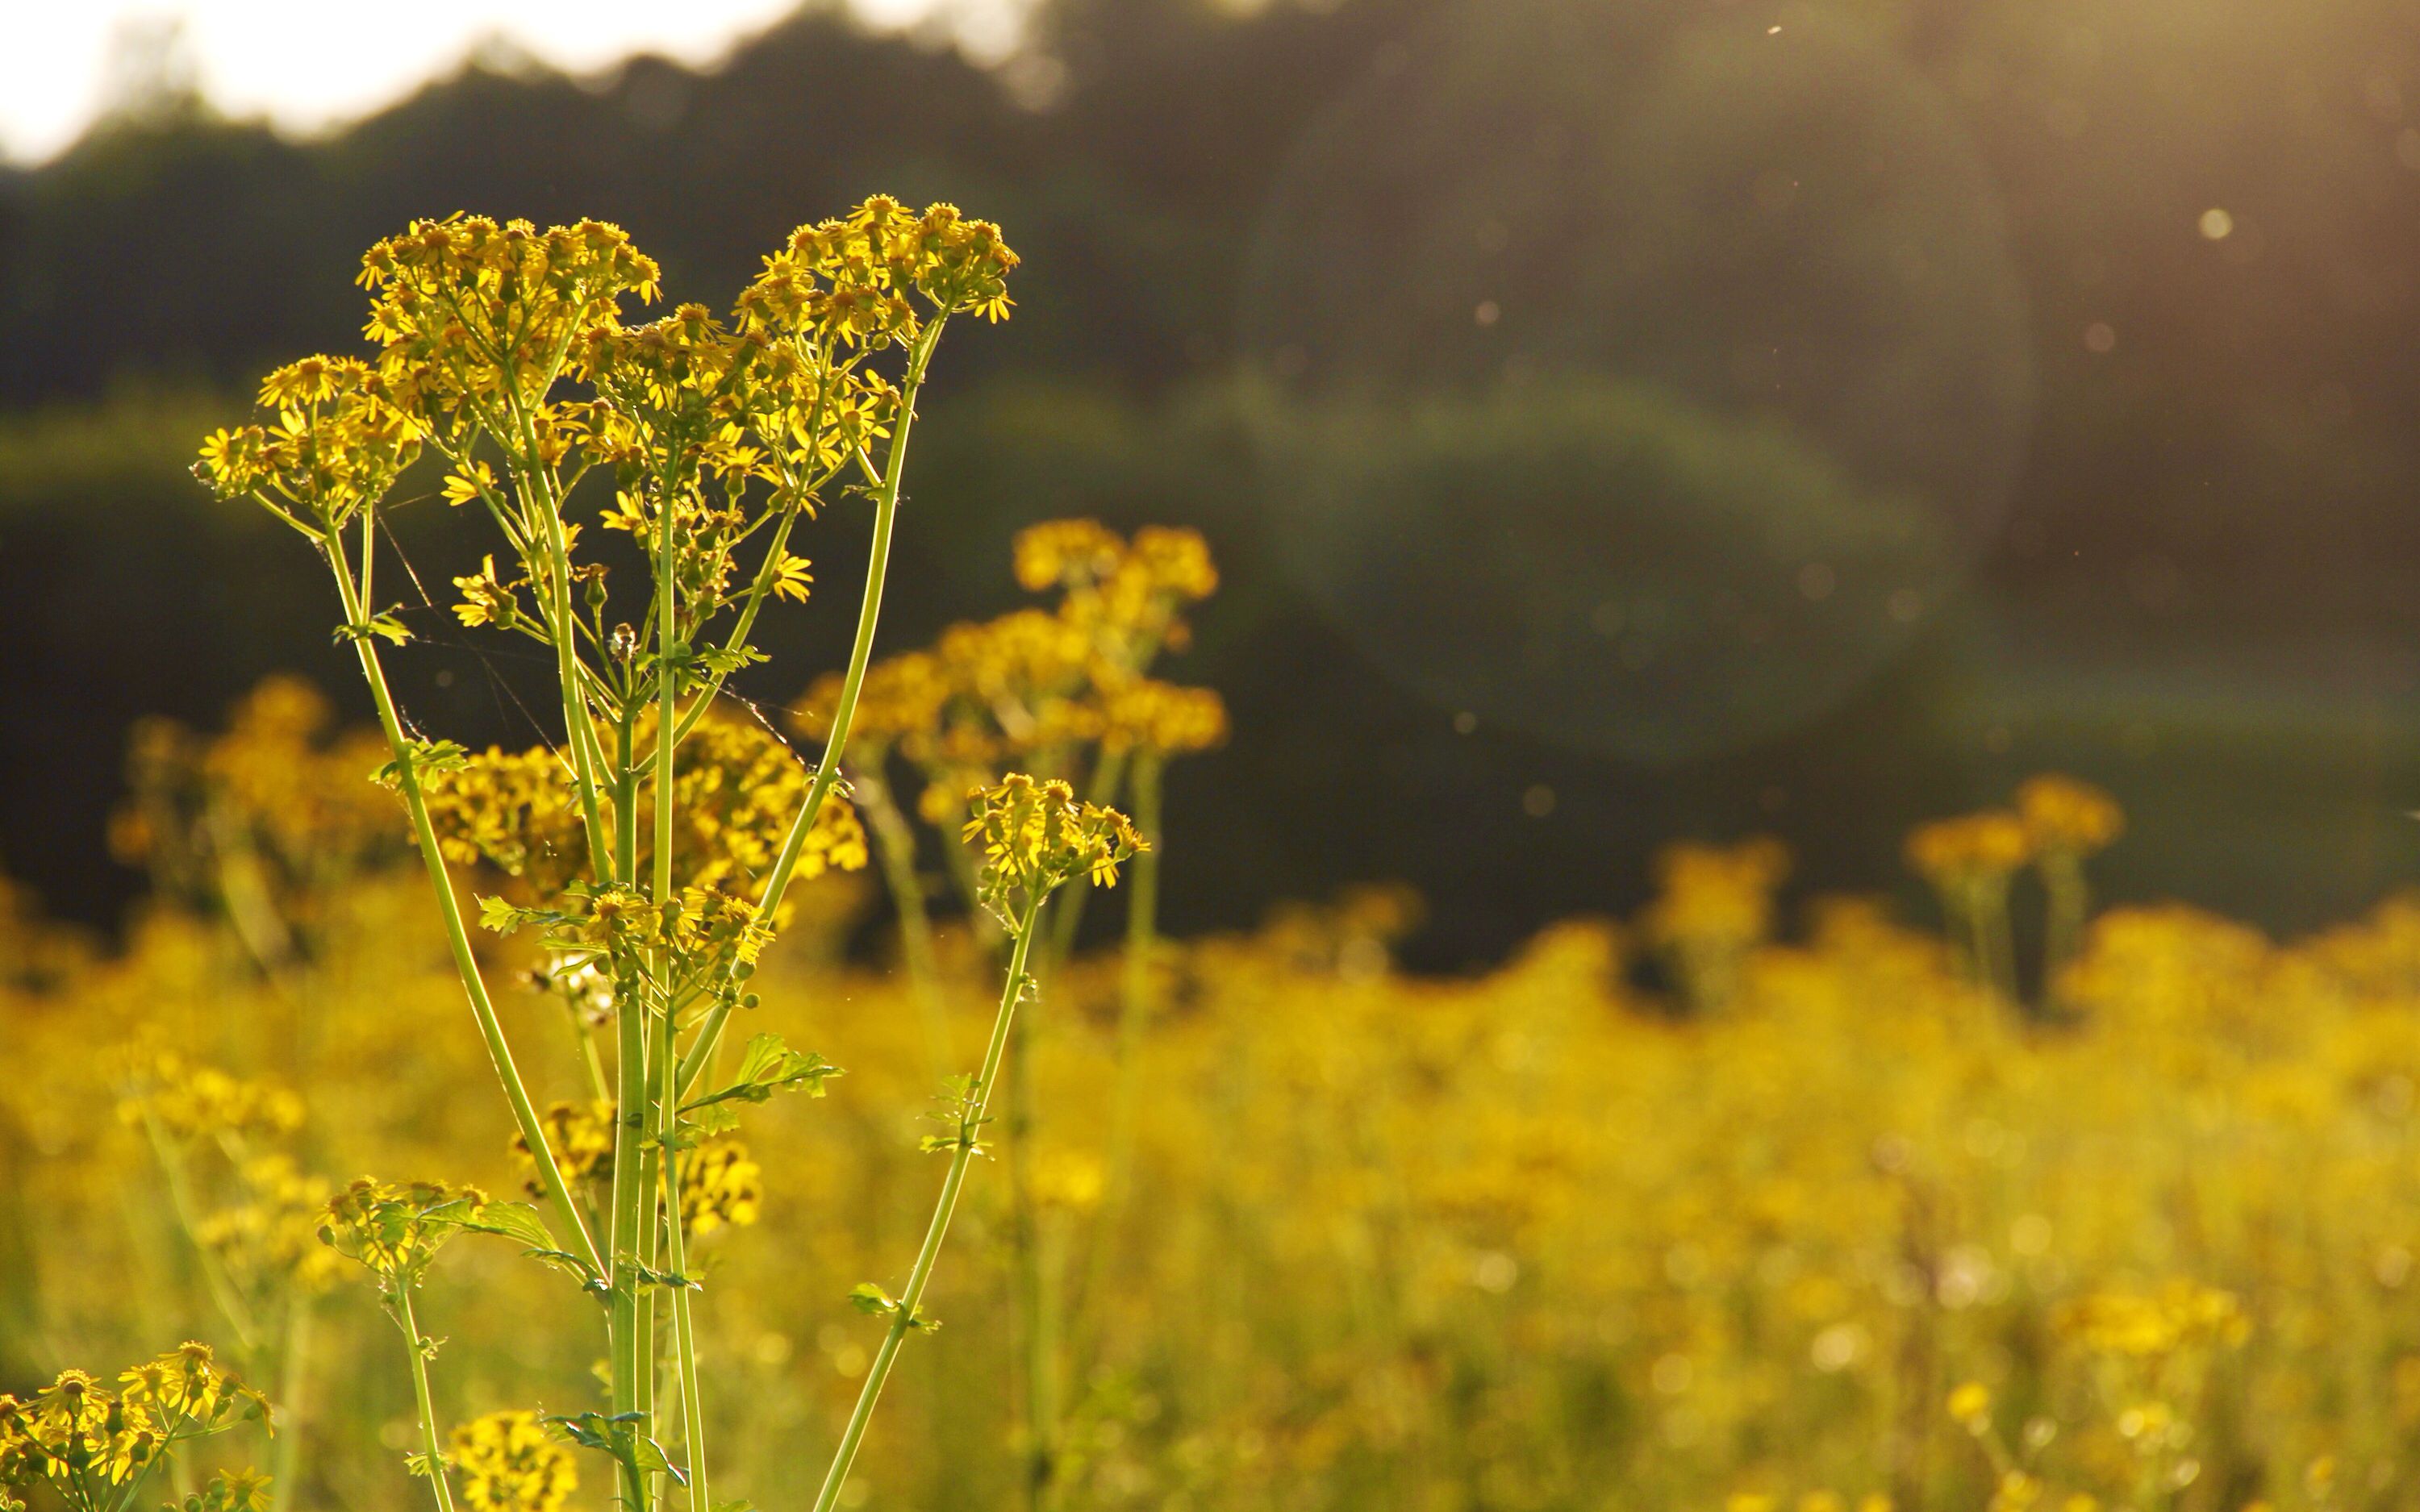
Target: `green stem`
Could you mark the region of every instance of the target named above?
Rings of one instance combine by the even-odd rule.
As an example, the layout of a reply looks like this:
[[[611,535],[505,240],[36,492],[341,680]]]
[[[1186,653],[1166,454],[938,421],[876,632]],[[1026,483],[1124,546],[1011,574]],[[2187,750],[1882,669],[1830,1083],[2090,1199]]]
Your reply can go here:
[[[271,1453],[271,1485],[270,1512],[287,1512],[294,1500],[305,1412],[304,1405],[314,1307],[311,1294],[297,1288],[289,1297],[277,1408],[285,1422],[285,1434],[276,1439]]]
[[[234,1333],[240,1346],[248,1357],[258,1352],[260,1336],[256,1319],[209,1248],[201,1242],[198,1214],[183,1161],[147,1102],[142,1108],[144,1125],[171,1198],[171,1207],[195,1255],[207,1288]]]
[[[1157,946],[1156,915],[1162,849],[1162,762],[1148,756],[1136,764],[1131,789],[1136,827],[1149,846],[1134,856],[1121,986],[1122,1002],[1115,1046],[1114,1087],[1104,1196],[1090,1238],[1078,1305],[1095,1300],[1103,1281],[1113,1228],[1130,1195],[1139,1112],[1140,1046],[1153,1011],[1151,973]],[[1087,1347],[1077,1351],[1079,1362],[1091,1352]]]
[[[698,1365],[681,1200],[681,1161],[667,1144],[664,1159],[666,1178],[664,1227],[670,1270],[683,1280],[673,1289],[674,1341],[680,1383],[687,1465],[689,1504],[693,1512],[711,1512],[701,1382]],[[676,1119],[676,1099],[667,1096],[659,1102],[659,1138],[669,1139]],[[673,1064],[673,1025],[667,1014],[659,1051],[663,1064]]]
[[[2060,990],[2061,978],[2079,949],[2089,910],[2089,891],[2079,855],[2071,851],[2050,851],[2041,856],[2040,865],[2047,897],[2047,914],[2040,989],[2042,1002],[2055,1009],[2064,1007]]]
[[[644,1009],[636,981],[623,981],[616,985],[617,1061],[616,1068],[617,1099],[609,1241],[612,1249],[610,1400],[614,1415],[640,1411],[641,1344],[639,1286],[636,1271],[643,1175],[642,1136],[646,1127]],[[644,1478],[626,1471],[630,1507],[644,1512],[648,1503]]]
[[[493,1066],[504,1090],[518,1126],[538,1167],[543,1185],[571,1233],[573,1251],[599,1276],[607,1274],[606,1267],[574,1201],[520,1074],[473,952],[458,899],[455,893],[417,777],[412,746],[407,739],[371,637],[357,632],[355,645],[395,762],[397,779],[439,905],[454,961]],[[324,541],[349,626],[366,623],[339,539],[333,533]],[[365,550],[369,549],[365,512]]]
[[[542,524],[549,559],[548,619],[557,656],[557,674],[592,867],[601,881],[624,880],[614,870],[597,801],[603,755],[582,689],[571,571],[561,515],[561,500],[540,460],[534,428],[526,409],[516,396],[508,395],[511,415],[520,437],[523,501]]]
[[[417,1329],[411,1300],[411,1285],[399,1284],[395,1294],[397,1319],[407,1338],[424,1452],[440,1512],[455,1512],[444,1461],[440,1445],[427,1368],[426,1345]]]
[[[1056,1310],[1041,1252],[1037,1206],[1032,1189],[1031,1152],[1034,1112],[1032,1014],[1018,1017],[1011,1031],[1004,1144],[1010,1194],[1010,1239],[1013,1251],[1025,1395],[1027,1438],[1022,1489],[1026,1506],[1038,1510],[1044,1504],[1055,1466],[1058,1399]]]
[[[945,1238],[977,1143],[976,1138],[1003,1059],[1017,1003],[1026,985],[1025,969],[1039,903],[1037,899],[1021,918],[982,1068],[960,1125],[959,1135],[924,1239],[828,1470],[812,1512],[830,1512],[837,1502],[904,1337],[913,1325]]]
[[[937,318],[926,330],[911,359],[902,384],[898,418],[892,439],[885,475],[875,499],[876,509],[865,587],[844,683],[815,776],[783,843],[758,905],[758,918],[769,920],[776,912],[820,810],[838,775],[870,657],[881,604],[916,399],[944,323]],[[715,1003],[683,1061],[675,1086],[685,1094],[711,1059],[730,1011],[728,999]]]
[[[659,906],[670,899],[672,890],[674,788],[676,736],[677,670],[674,662],[677,630],[677,594],[674,542],[675,501],[668,488],[662,501],[659,548],[657,676],[659,701],[656,733],[653,879],[653,899]]]
[[[668,487],[661,496],[656,585],[658,720],[655,732],[652,898],[659,907],[672,900],[676,713],[679,673],[676,662],[678,612],[675,547],[675,497]],[[626,1163],[617,1155],[615,1174],[617,1196],[624,1180],[634,1180],[628,1230],[638,1243],[637,1264],[651,1272],[657,1269],[659,1192],[675,1098],[670,1086],[675,1065],[671,950],[659,955],[660,990],[668,995],[656,1018],[661,1032],[648,1060],[636,1119],[653,1126],[657,1136],[638,1146],[638,1160]],[[635,1430],[653,1433],[656,1379],[655,1298],[652,1289],[637,1290],[634,1272],[631,1311],[631,1399],[627,1410],[644,1414]],[[679,1216],[675,1193],[670,1220],[677,1227]],[[656,1500],[651,1484],[640,1512]],[[644,996],[638,1003],[641,1018],[646,1014]],[[639,1129],[629,1130],[635,1145]]]
[[[636,704],[626,698],[623,715],[617,723],[615,808],[615,842],[616,863],[620,875],[636,877],[637,796],[638,773],[634,757]]]
[[[895,903],[902,957],[908,974],[910,991],[923,1020],[932,1074],[938,1079],[947,1073],[952,1049],[928,902],[915,864],[916,840],[914,831],[892,797],[877,759],[871,772],[861,769],[853,783],[857,804],[869,822],[876,852]]]
[[[725,650],[735,650],[744,645],[771,586],[777,564],[784,554],[789,534],[803,504],[787,511],[777,526],[770,545],[731,632],[724,641]],[[675,728],[675,744],[686,739],[720,694],[728,673],[715,671]]]

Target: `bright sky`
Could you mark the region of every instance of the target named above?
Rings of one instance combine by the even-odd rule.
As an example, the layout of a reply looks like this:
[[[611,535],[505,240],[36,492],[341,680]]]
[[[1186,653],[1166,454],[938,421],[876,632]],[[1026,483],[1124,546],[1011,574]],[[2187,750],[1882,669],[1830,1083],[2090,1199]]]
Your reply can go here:
[[[220,108],[237,116],[265,115],[287,127],[308,130],[372,112],[435,74],[451,70],[484,39],[501,36],[550,64],[580,71],[600,68],[634,52],[658,51],[691,63],[706,62],[793,9],[798,0],[415,0],[403,8],[360,0],[0,0],[0,156],[21,162],[39,162],[70,145],[103,104],[114,39],[178,23],[202,91]],[[855,8],[878,23],[911,22],[939,11],[964,9],[947,0],[855,0]]]

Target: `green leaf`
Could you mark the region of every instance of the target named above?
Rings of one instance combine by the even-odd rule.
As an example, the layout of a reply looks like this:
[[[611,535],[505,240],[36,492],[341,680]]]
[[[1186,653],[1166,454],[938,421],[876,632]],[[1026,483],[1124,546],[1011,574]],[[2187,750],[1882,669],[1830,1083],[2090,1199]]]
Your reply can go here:
[[[824,1096],[824,1082],[843,1072],[816,1053],[793,1051],[778,1034],[761,1033],[749,1039],[734,1083],[683,1106],[684,1114],[734,1100],[753,1103],[767,1102],[776,1091],[803,1089],[813,1096]]]
[[[641,1288],[653,1287],[667,1289],[704,1289],[695,1279],[677,1273],[659,1272],[642,1266],[633,1266],[636,1279]]]
[[[518,1202],[490,1202],[473,1211],[464,1221],[463,1227],[471,1231],[493,1234],[516,1240],[534,1251],[559,1252],[559,1243],[533,1206]]]
[[[412,1452],[406,1455],[407,1471],[411,1476],[422,1478],[433,1478],[433,1473],[428,1456],[424,1452]],[[439,1461],[440,1465],[450,1462],[442,1456]]]
[[[531,920],[532,911],[511,903],[505,899],[495,896],[480,896],[477,900],[480,909],[479,924],[482,928],[501,935],[509,935]]]
[[[852,1288],[849,1294],[850,1304],[859,1310],[871,1316],[888,1317],[896,1311],[898,1304],[879,1286],[871,1282],[862,1282]]]
[[[525,1257],[572,1275],[585,1283],[595,1284],[596,1278],[586,1262],[576,1255],[557,1249],[532,1247],[523,1252]]]
[[[381,613],[362,624],[338,625],[333,633],[333,639],[338,643],[365,641],[373,636],[384,639],[398,646],[407,643],[411,638],[410,630],[391,613]]]
[[[651,1438],[635,1433],[633,1425],[644,1419],[644,1413],[629,1412],[609,1417],[593,1411],[566,1416],[547,1417],[548,1426],[574,1443],[606,1453],[636,1475],[663,1473],[684,1488],[689,1482],[685,1470],[673,1464],[660,1444]]]
[[[458,771],[468,767],[470,757],[465,748],[451,740],[408,742],[407,753],[415,771]],[[379,768],[371,779],[391,789],[399,785],[400,776],[397,764],[391,761]]]
[[[726,677],[748,666],[768,660],[768,655],[750,644],[742,644],[737,646],[710,648],[694,656],[694,664],[709,672]]]

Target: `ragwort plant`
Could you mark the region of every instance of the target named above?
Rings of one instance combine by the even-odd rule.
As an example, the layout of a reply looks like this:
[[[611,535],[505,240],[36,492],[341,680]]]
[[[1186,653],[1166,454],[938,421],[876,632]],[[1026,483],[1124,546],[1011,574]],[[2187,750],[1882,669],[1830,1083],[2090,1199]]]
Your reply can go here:
[[[802,226],[768,256],[726,321],[691,303],[645,325],[624,324],[623,301],[655,299],[659,270],[618,228],[594,221],[548,229],[466,216],[417,223],[364,255],[373,358],[308,357],[270,374],[259,395],[275,419],[210,436],[196,471],[223,497],[252,499],[308,540],[325,560],[389,749],[383,777],[403,798],[462,984],[549,1212],[442,1184],[359,1182],[331,1203],[322,1237],[368,1269],[408,1344],[420,1422],[417,1458],[442,1512],[455,1506],[412,1297],[441,1242],[464,1229],[504,1233],[598,1301],[607,1348],[604,1407],[550,1420],[564,1437],[611,1457],[625,1506],[647,1512],[677,1484],[696,1512],[712,1512],[689,1242],[730,1201],[737,1109],[791,1088],[818,1094],[837,1067],[760,1033],[728,1067],[720,1052],[796,878],[865,859],[841,765],[871,658],[917,403],[944,329],[954,316],[1005,316],[1015,255],[991,224],[876,196],[844,219]],[[932,1150],[948,1156],[941,1194],[901,1292],[861,1285],[852,1300],[887,1327],[814,1504],[833,1506],[904,1339],[934,1323],[921,1306],[999,1083],[1044,903],[1070,882],[1107,884],[1144,842],[1125,817],[1053,780],[992,771],[972,786],[968,876],[1009,944],[1004,983],[979,1071],[950,1082]],[[396,481],[426,450],[445,463],[444,500],[489,517],[499,548],[456,582],[458,618],[545,647],[559,692],[562,748],[519,756],[416,737],[389,689],[381,655],[412,636],[375,586],[381,517]],[[844,495],[870,501],[872,543],[857,627],[813,776],[714,709],[728,677],[764,656],[750,639],[769,602],[807,597],[812,579],[793,532]],[[539,1110],[529,1095],[483,978],[449,866],[485,859],[516,878],[518,894],[480,900],[484,927],[542,935],[599,1105]],[[618,532],[645,564],[644,613],[623,622],[609,563],[588,548]],[[594,472],[601,503],[585,530],[573,498]]]
[[[1183,649],[1191,635],[1183,611],[1215,593],[1218,577],[1205,540],[1193,530],[1148,526],[1127,538],[1092,519],[1059,519],[1027,528],[1015,540],[1014,571],[1022,588],[1060,595],[1052,609],[1022,608],[986,622],[951,625],[930,648],[888,657],[867,672],[848,768],[896,907],[902,954],[936,1065],[952,1057],[930,907],[908,809],[892,795],[902,771],[919,789],[914,813],[946,824],[956,795],[985,772],[1014,766],[1059,779],[1095,804],[1128,803],[1144,840],[1125,923],[1106,1160],[1070,1154],[1047,1172],[1034,1160],[1033,1014],[1013,1026],[1002,1138],[1011,1209],[1008,1234],[1019,1339],[1016,1391],[1023,1409],[1020,1483],[1029,1507],[1050,1505],[1077,1466],[1065,1421],[1088,1409],[1068,1387],[1092,1376],[1098,1344],[1084,1305],[1101,1291],[1108,1234],[1130,1186],[1140,1086],[1139,1047],[1153,1012],[1163,779],[1169,760],[1217,746],[1227,736],[1227,712],[1215,689],[1176,686],[1149,675],[1161,652]],[[1052,980],[1069,962],[1087,894],[1078,890],[1055,906],[1035,954],[1034,974]],[[792,714],[793,728],[813,739],[828,736],[846,686],[832,675],[812,687]],[[1064,1231],[1045,1232],[1045,1189],[1098,1209],[1076,1256]],[[981,873],[947,846],[960,901],[979,922],[990,914]]]

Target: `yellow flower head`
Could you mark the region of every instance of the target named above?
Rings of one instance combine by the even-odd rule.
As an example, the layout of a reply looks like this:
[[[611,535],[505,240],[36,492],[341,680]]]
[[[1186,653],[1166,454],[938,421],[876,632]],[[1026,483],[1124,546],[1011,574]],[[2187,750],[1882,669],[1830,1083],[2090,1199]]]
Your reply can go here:
[[[1969,1381],[1953,1389],[1947,1399],[1947,1410],[1951,1419],[1971,1431],[1981,1432],[1989,1428],[1993,1402],[1991,1391],[1979,1382]]]
[[[1665,848],[1655,859],[1661,892],[1641,921],[1649,936],[1666,945],[1742,948],[1765,939],[1773,929],[1773,895],[1790,871],[1790,856],[1781,842],[1769,837],[1754,837],[1730,848],[1681,842]]]
[[[2180,1278],[2149,1292],[2113,1290],[2086,1295],[2060,1308],[2053,1319],[2058,1332],[2092,1354],[2158,1360],[2186,1349],[2234,1348],[2249,1335],[2249,1320],[2234,1294]]]
[[[536,1414],[528,1411],[507,1410],[489,1413],[458,1426],[451,1434],[451,1455],[459,1472],[464,1504],[474,1512],[558,1512],[579,1483],[574,1455],[551,1436]]]
[[[969,795],[972,815],[964,827],[963,839],[983,848],[985,898],[997,905],[1013,887],[1038,896],[1080,874],[1100,885],[1114,886],[1119,864],[1147,846],[1126,817],[1110,809],[1077,801],[1068,783],[1056,779],[1042,781],[1022,774],[1010,774],[997,784],[973,790]]]
[[[2109,794],[2091,784],[2055,773],[2032,777],[2019,787],[2016,797],[2017,810],[2036,851],[2085,855],[2105,848],[2124,832],[2124,812]]]
[[[275,421],[214,431],[201,447],[194,473],[221,498],[251,498],[318,536],[342,526],[361,508],[375,503],[418,455],[424,428],[388,378],[357,360],[315,355],[276,369],[260,385],[260,402],[275,410]]]
[[[368,1270],[385,1290],[416,1286],[439,1249],[477,1217],[489,1199],[478,1189],[430,1181],[388,1183],[364,1179],[350,1184],[329,1202],[318,1230],[322,1242]]]
[[[538,232],[530,223],[457,214],[441,221],[417,221],[365,252],[359,281],[373,300],[365,333],[381,347],[379,369],[416,412],[441,416],[514,397],[523,408],[535,408],[571,342],[597,323],[612,320],[624,295],[653,300],[659,275],[655,262],[637,251],[620,228],[594,220]]]
[[[608,1100],[591,1100],[578,1103],[560,1101],[552,1103],[540,1118],[544,1136],[566,1181],[611,1180],[614,1143],[614,1105]],[[510,1152],[532,1197],[546,1195],[535,1160],[524,1138],[516,1133],[510,1144]]]
[[[1912,869],[1937,887],[1961,887],[2008,876],[2025,864],[2032,855],[2032,838],[2025,822],[2010,811],[1994,810],[1923,825],[1909,835],[1904,852]]]
[[[762,1169],[750,1156],[745,1144],[726,1133],[710,1137],[684,1157],[681,1168],[681,1204],[683,1219],[692,1232],[703,1235],[727,1224],[737,1227],[755,1224],[762,1211]]]
[[[1102,743],[1111,750],[1138,748],[1156,754],[1171,755],[1208,749],[1224,742],[1229,732],[1226,709],[1218,694],[1213,689],[1186,687],[1147,678],[1136,678],[1109,688],[1103,697]]]

